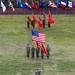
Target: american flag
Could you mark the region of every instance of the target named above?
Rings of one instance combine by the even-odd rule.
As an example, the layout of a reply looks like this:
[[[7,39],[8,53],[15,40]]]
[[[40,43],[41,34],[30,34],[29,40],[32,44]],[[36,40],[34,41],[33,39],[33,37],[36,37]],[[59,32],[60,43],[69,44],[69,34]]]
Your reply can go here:
[[[42,33],[32,30],[32,40],[35,41],[42,42],[46,42],[45,39],[45,35],[46,34]]]

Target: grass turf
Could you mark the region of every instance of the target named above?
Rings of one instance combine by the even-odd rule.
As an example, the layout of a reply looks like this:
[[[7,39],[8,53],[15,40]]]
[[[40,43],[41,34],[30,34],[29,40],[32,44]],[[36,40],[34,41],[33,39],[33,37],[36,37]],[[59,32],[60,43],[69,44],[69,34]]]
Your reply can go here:
[[[36,42],[32,42],[31,37],[31,30],[33,29],[32,27],[29,29],[26,28],[26,21],[27,19],[25,15],[0,15],[0,75],[34,75],[35,70],[38,68],[40,68],[42,71],[41,75],[71,75],[75,75],[75,15],[53,15],[54,18],[56,22],[56,26],[53,25],[52,24],[50,29],[46,27],[45,29],[38,29],[37,25],[36,28],[34,30],[42,32],[46,34],[46,41],[47,41],[45,45],[46,47],[46,44],[49,44],[51,48],[51,53],[50,58],[51,59],[47,60],[45,55],[45,59],[41,60],[41,56],[38,61],[36,58],[33,61],[30,56],[30,59],[27,59],[26,56],[26,52],[25,47],[27,43],[29,43],[31,47],[33,43],[34,45],[35,43]],[[40,16],[42,17],[41,14]]]

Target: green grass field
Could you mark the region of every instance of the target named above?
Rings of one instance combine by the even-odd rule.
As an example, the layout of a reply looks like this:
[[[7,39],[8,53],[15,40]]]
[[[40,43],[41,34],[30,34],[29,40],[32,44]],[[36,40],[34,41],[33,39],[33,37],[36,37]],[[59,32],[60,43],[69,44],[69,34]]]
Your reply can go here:
[[[31,37],[31,30],[33,29],[32,27],[29,29],[26,28],[26,21],[27,19],[25,15],[0,15],[0,75],[34,75],[35,70],[38,68],[42,70],[41,75],[75,75],[75,15],[53,15],[54,18],[56,22],[56,26],[53,25],[52,24],[50,30],[47,26],[45,29],[38,29],[37,25],[36,28],[34,30],[42,32],[46,34],[46,43],[45,45],[49,44],[51,48],[51,55],[49,60],[46,59],[46,55],[45,54],[45,59],[41,60],[41,56],[39,60],[36,59],[36,57],[33,61],[31,58],[29,59],[26,58],[26,52],[25,48],[27,43],[29,43],[31,47],[33,43],[35,46],[35,42],[32,42]],[[42,17],[41,14],[40,16]]]

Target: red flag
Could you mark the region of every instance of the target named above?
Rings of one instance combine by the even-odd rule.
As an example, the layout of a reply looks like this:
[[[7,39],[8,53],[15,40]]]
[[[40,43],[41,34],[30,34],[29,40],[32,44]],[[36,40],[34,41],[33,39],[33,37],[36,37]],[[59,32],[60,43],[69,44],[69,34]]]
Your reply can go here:
[[[40,7],[38,6],[36,2],[32,2],[31,7],[34,9],[38,9],[36,10],[40,11]]]
[[[38,48],[39,44],[38,41],[36,41],[36,45]]]
[[[55,26],[55,22],[53,18],[49,18],[48,21],[50,24],[54,24]]]
[[[39,6],[37,6],[38,11],[40,11],[41,10]]]
[[[48,21],[50,24],[54,24],[55,26],[55,22],[51,13],[49,11],[49,16]]]
[[[53,18],[49,18],[48,21],[50,24],[54,24],[55,26],[55,22]]]
[[[43,53],[48,54],[46,49],[45,48],[43,44],[42,45],[42,49]]]
[[[37,23],[39,28],[43,28],[43,26],[42,22],[33,15],[32,18],[33,16],[33,18],[36,22]]]
[[[37,9],[37,4],[34,2],[33,1],[31,6],[33,9]]]
[[[52,18],[52,15],[49,10],[49,17]]]
[[[28,15],[28,19],[30,23],[32,26],[33,28],[34,26],[33,21],[31,20],[29,16]]]
[[[39,28],[43,28],[43,25],[41,21],[40,20],[39,18],[38,20],[38,24]]]
[[[43,11],[43,17],[47,19],[46,20],[51,24],[54,24],[55,26],[55,22],[53,18],[51,13],[49,11],[49,19]]]
[[[42,43],[42,47],[36,40],[36,45],[40,47],[40,48],[44,54],[48,54],[47,51],[47,49],[46,51],[44,47]]]
[[[43,11],[43,17],[47,19],[47,17],[45,13]]]

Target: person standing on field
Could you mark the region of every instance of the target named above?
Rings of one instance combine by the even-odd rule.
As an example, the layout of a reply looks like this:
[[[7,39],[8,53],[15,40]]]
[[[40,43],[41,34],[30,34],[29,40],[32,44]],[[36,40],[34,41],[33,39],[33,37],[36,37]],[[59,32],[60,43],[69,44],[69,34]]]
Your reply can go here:
[[[44,59],[44,54],[42,50],[41,51],[41,58]]]
[[[42,24],[43,22],[43,28],[45,28],[45,25],[46,21],[44,17]]]
[[[47,59],[49,59],[50,54],[50,50],[51,50],[48,44],[46,48],[48,54],[47,55]]]
[[[41,75],[41,70],[40,69],[36,69],[35,74],[36,75]]]
[[[48,28],[52,27],[51,26],[50,22],[48,22]]]
[[[32,55],[32,59],[34,59],[35,55],[35,49],[33,44],[31,50]]]
[[[36,56],[38,60],[39,58],[39,53],[40,49],[37,45],[36,52]]]
[[[27,55],[28,60],[30,56],[30,47],[28,43],[26,47]]]

